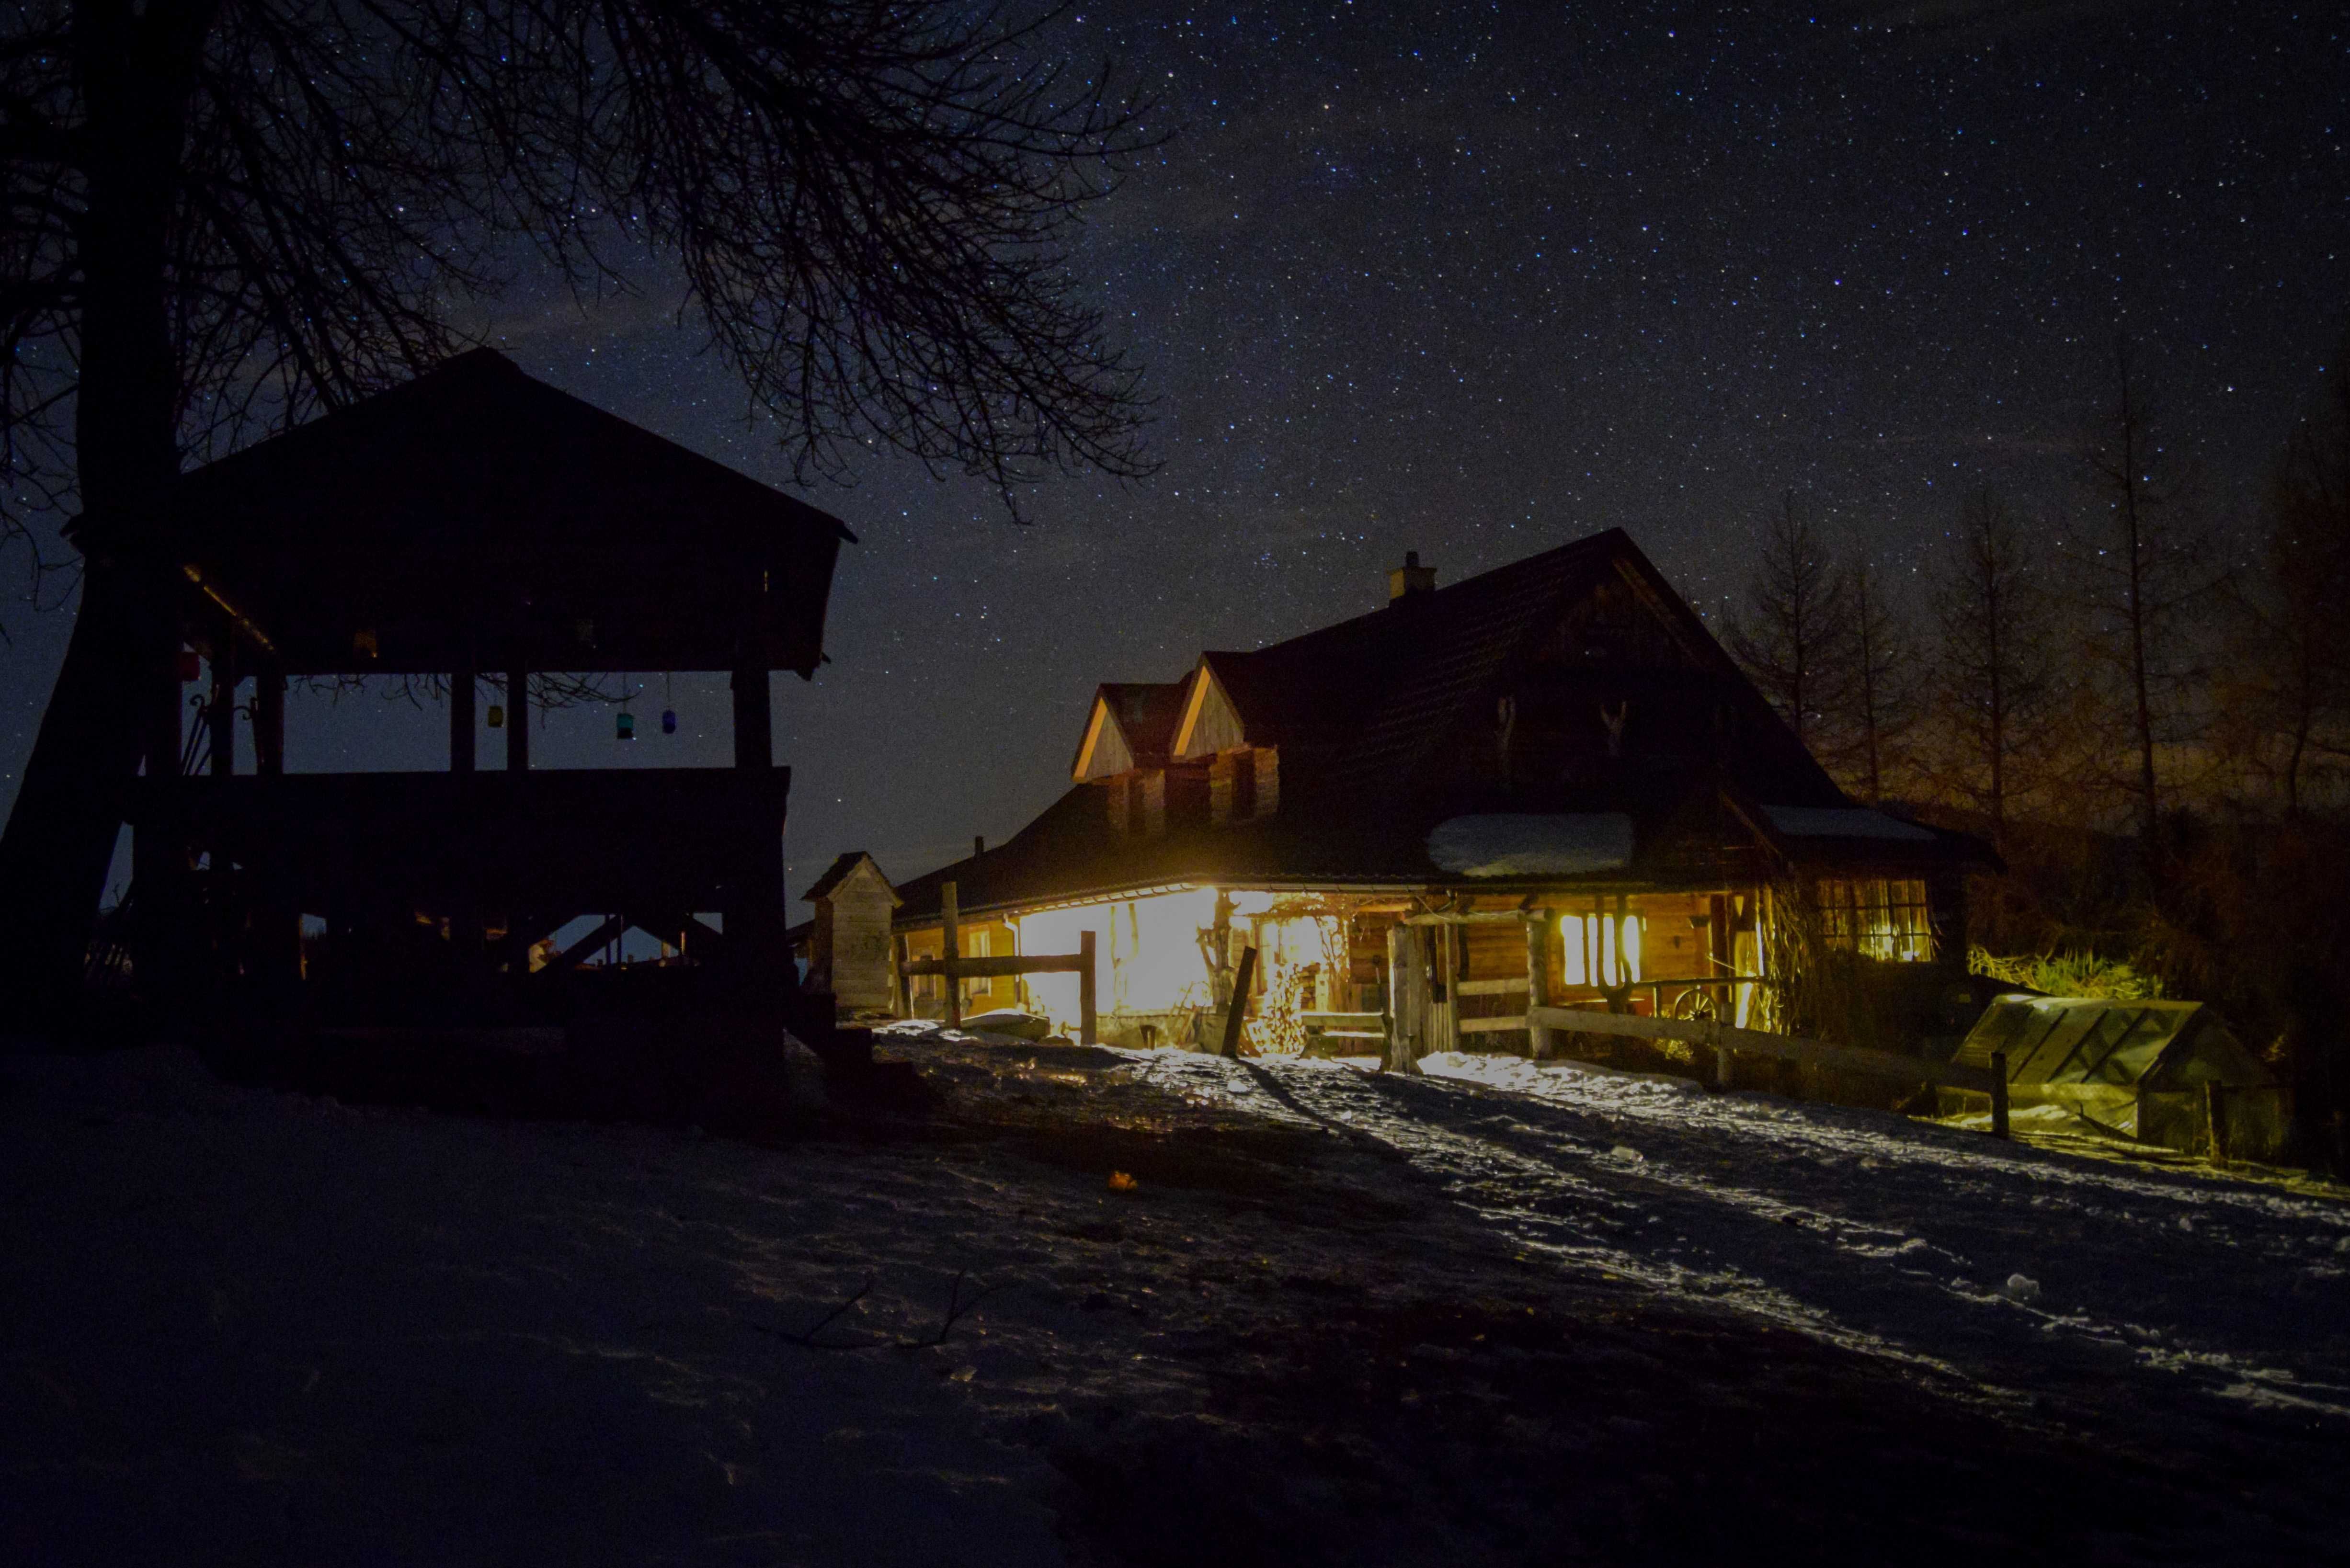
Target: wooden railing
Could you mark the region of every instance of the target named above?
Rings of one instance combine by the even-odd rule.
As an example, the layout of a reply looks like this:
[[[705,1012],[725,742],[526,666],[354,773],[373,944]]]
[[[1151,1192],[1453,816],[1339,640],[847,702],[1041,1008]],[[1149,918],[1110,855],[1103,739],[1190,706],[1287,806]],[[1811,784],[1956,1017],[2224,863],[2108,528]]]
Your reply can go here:
[[[926,975],[946,976],[945,1023],[951,1028],[962,1024],[961,980],[967,978],[993,978],[1051,972],[1075,972],[1079,980],[1080,1044],[1098,1044],[1097,994],[1097,937],[1092,930],[1080,931],[1080,950],[1073,954],[987,957],[963,957],[960,951],[960,919],[956,883],[950,881],[941,886],[941,957],[914,959],[901,955],[897,961],[898,990],[905,1014],[912,1016],[910,978]]]
[[[1991,1070],[1952,1063],[1934,1063],[1908,1056],[1740,1028],[1711,1020],[1663,1019],[1582,1009],[1534,1008],[1520,1018],[1461,1019],[1463,1032],[1537,1027],[1553,1033],[1570,1032],[1680,1042],[1714,1051],[1717,1084],[1727,1088],[1733,1080],[1733,1058],[1738,1054],[1759,1055],[1910,1083],[1927,1083],[1991,1095],[2002,1083]]]

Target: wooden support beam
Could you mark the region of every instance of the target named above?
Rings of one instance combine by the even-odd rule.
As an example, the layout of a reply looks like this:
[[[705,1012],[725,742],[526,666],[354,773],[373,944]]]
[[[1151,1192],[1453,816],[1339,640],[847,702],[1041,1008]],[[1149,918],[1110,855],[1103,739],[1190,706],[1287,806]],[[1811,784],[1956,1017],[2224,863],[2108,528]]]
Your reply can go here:
[[[276,776],[284,774],[286,683],[285,675],[276,668],[265,667],[255,674],[255,774],[264,776]]]
[[[1237,1058],[1244,1023],[1244,1019],[1258,958],[1258,949],[1253,944],[1244,946],[1235,974],[1232,992],[1225,1015],[1221,1054],[1227,1058]]]
[[[622,935],[631,923],[625,916],[616,914],[608,918],[585,937],[561,951],[552,967],[569,968],[575,967],[597,949]]]
[[[910,948],[907,937],[901,933],[892,936],[893,955],[895,960],[892,971],[893,1015],[902,1019],[911,1019],[913,1015],[912,989],[910,981]]]
[[[734,763],[737,768],[764,770],[774,766],[770,675],[764,666],[736,668],[731,677]]]
[[[527,686],[527,671],[517,664],[506,675],[506,767],[513,772],[524,772],[529,770],[529,704]]]
[[[1091,929],[1080,931],[1079,976],[1080,1044],[1089,1045],[1098,1044],[1097,957],[1097,935]]]
[[[452,673],[450,712],[450,771],[458,774],[473,774],[477,764],[476,728],[476,673],[469,663]]]
[[[239,679],[233,634],[224,632],[217,641],[212,669],[212,687],[206,714],[209,731],[210,773],[218,777],[233,776],[235,770],[235,693]]]
[[[1388,930],[1388,1042],[1381,1070],[1418,1074],[1425,1012],[1425,976],[1421,960],[1422,940],[1418,930],[1408,924],[1399,924]]]
[[[1555,926],[1548,909],[1534,910],[1525,927],[1528,1005],[1530,1013],[1549,1004],[1548,973],[1551,933]],[[1550,1030],[1537,1023],[1530,1026],[1530,1054],[1534,1060],[1545,1059],[1553,1054]]]

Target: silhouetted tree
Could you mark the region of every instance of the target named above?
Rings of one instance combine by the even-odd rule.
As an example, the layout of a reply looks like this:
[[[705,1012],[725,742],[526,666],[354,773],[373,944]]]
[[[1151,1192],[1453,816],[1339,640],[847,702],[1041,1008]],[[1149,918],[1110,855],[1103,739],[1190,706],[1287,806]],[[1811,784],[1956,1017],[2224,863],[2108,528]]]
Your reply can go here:
[[[1871,802],[1884,798],[1887,774],[1907,761],[1908,741],[1920,715],[1925,672],[1916,639],[1872,564],[1865,557],[1855,561],[1844,576],[1850,626],[1845,767]]]
[[[2050,595],[2037,575],[2025,531],[2002,498],[1987,485],[1968,495],[1960,505],[1950,554],[1939,570],[1934,602],[1940,636],[1936,677],[1950,793],[1990,818],[1994,841],[2001,839],[2018,793],[2016,773],[2020,756],[2044,756],[2059,693]]]
[[[2338,358],[2319,407],[2298,424],[2272,468],[2263,504],[2265,528],[2261,570],[2239,597],[2240,618],[2220,689],[2229,726],[2281,790],[2288,819],[2301,815],[2305,787],[2316,769],[2338,770],[2350,757],[2350,370]]]
[[[1732,617],[1726,632],[1730,651],[1803,742],[1811,747],[1821,743],[1848,701],[1852,671],[1853,622],[1848,587],[1808,510],[1791,490],[1768,525],[1743,613]]]
[[[2113,404],[2085,455],[2099,517],[2089,531],[2095,545],[2079,553],[2094,587],[2095,622],[2085,651],[2106,678],[2106,697],[2130,759],[2122,790],[2129,797],[2152,869],[2162,798],[2158,755],[2163,744],[2187,737],[2193,724],[2190,708],[2205,672],[2205,633],[2227,574],[2215,564],[2212,539],[2192,516],[2193,483],[2187,462],[2158,425],[2154,409],[2134,370],[2131,346],[2126,337],[2117,340]]]
[[[774,417],[801,470],[831,470],[876,443],[1012,488],[1055,466],[1141,472],[1135,382],[1062,265],[1072,224],[1138,138],[1138,120],[1093,74],[1040,62],[1039,23],[910,0],[768,0],[740,7],[633,0],[30,0],[0,20],[0,450],[14,496],[78,502],[70,536],[84,557],[78,624],[0,848],[0,992],[57,987],[76,975],[129,779],[178,727],[169,561],[147,544],[146,523],[184,460],[401,379],[458,346],[448,308],[494,289],[534,254],[586,292],[620,282],[616,259],[650,247],[684,279],[682,307]]]

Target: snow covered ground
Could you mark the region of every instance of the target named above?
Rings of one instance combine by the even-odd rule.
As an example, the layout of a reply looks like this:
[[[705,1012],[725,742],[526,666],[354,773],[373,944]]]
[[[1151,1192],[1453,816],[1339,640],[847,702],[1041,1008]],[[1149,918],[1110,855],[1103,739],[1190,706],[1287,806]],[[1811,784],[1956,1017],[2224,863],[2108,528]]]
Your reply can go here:
[[[1492,1057],[1441,1056],[1417,1080],[1337,1066],[972,1041],[923,1028],[889,1040],[944,1096],[925,1116],[851,1116],[762,1145],[642,1127],[487,1122],[217,1085],[184,1051],[0,1062],[0,1558],[37,1563],[1446,1563],[1713,1558],[1776,1537],[1808,1558],[2155,1562],[2337,1552],[2350,1511],[2335,1483],[2350,1420],[2350,1211],[2326,1195],[2071,1157],[1895,1117]]]

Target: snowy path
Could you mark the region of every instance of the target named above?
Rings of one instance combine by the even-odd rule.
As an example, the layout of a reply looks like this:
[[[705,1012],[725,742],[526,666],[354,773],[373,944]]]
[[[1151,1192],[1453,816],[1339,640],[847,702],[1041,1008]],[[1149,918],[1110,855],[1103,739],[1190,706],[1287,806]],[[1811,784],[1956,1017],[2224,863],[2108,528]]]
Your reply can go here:
[[[1264,1114],[1342,1127],[1402,1152],[1423,1175],[1523,1247],[1567,1265],[1742,1309],[1843,1346],[1948,1368],[1998,1394],[2142,1405],[2168,1417],[2211,1416],[2215,1403],[2328,1421],[2350,1417],[2350,1206],[2201,1175],[2160,1173],[2054,1154],[1891,1116],[1747,1096],[1714,1096],[1681,1083],[1456,1054],[1431,1059],[1419,1081],[1308,1062],[1246,1065],[1160,1053],[1137,1069],[1167,1087],[1253,1106]]]
[[[2318,1197],[2056,1156],[1898,1118],[1466,1057],[1414,1080],[1327,1065],[952,1040],[924,1030],[890,1041],[944,1096],[926,1116],[827,1124],[761,1145],[660,1128],[488,1121],[219,1085],[183,1051],[0,1063],[0,1562],[91,1563],[1098,1564],[1139,1568],[1272,1560],[1309,1567],[1725,1559],[1762,1530],[1811,1542],[1819,1561],[1879,1562],[1923,1542],[2017,1562],[2202,1563],[2251,1542],[2281,1561],[2333,1550],[2349,1511],[2334,1483],[2350,1406],[2349,1211]],[[942,1306],[959,1278],[991,1293],[943,1336]],[[1992,1288],[2017,1272],[2042,1285],[2030,1303]]]

